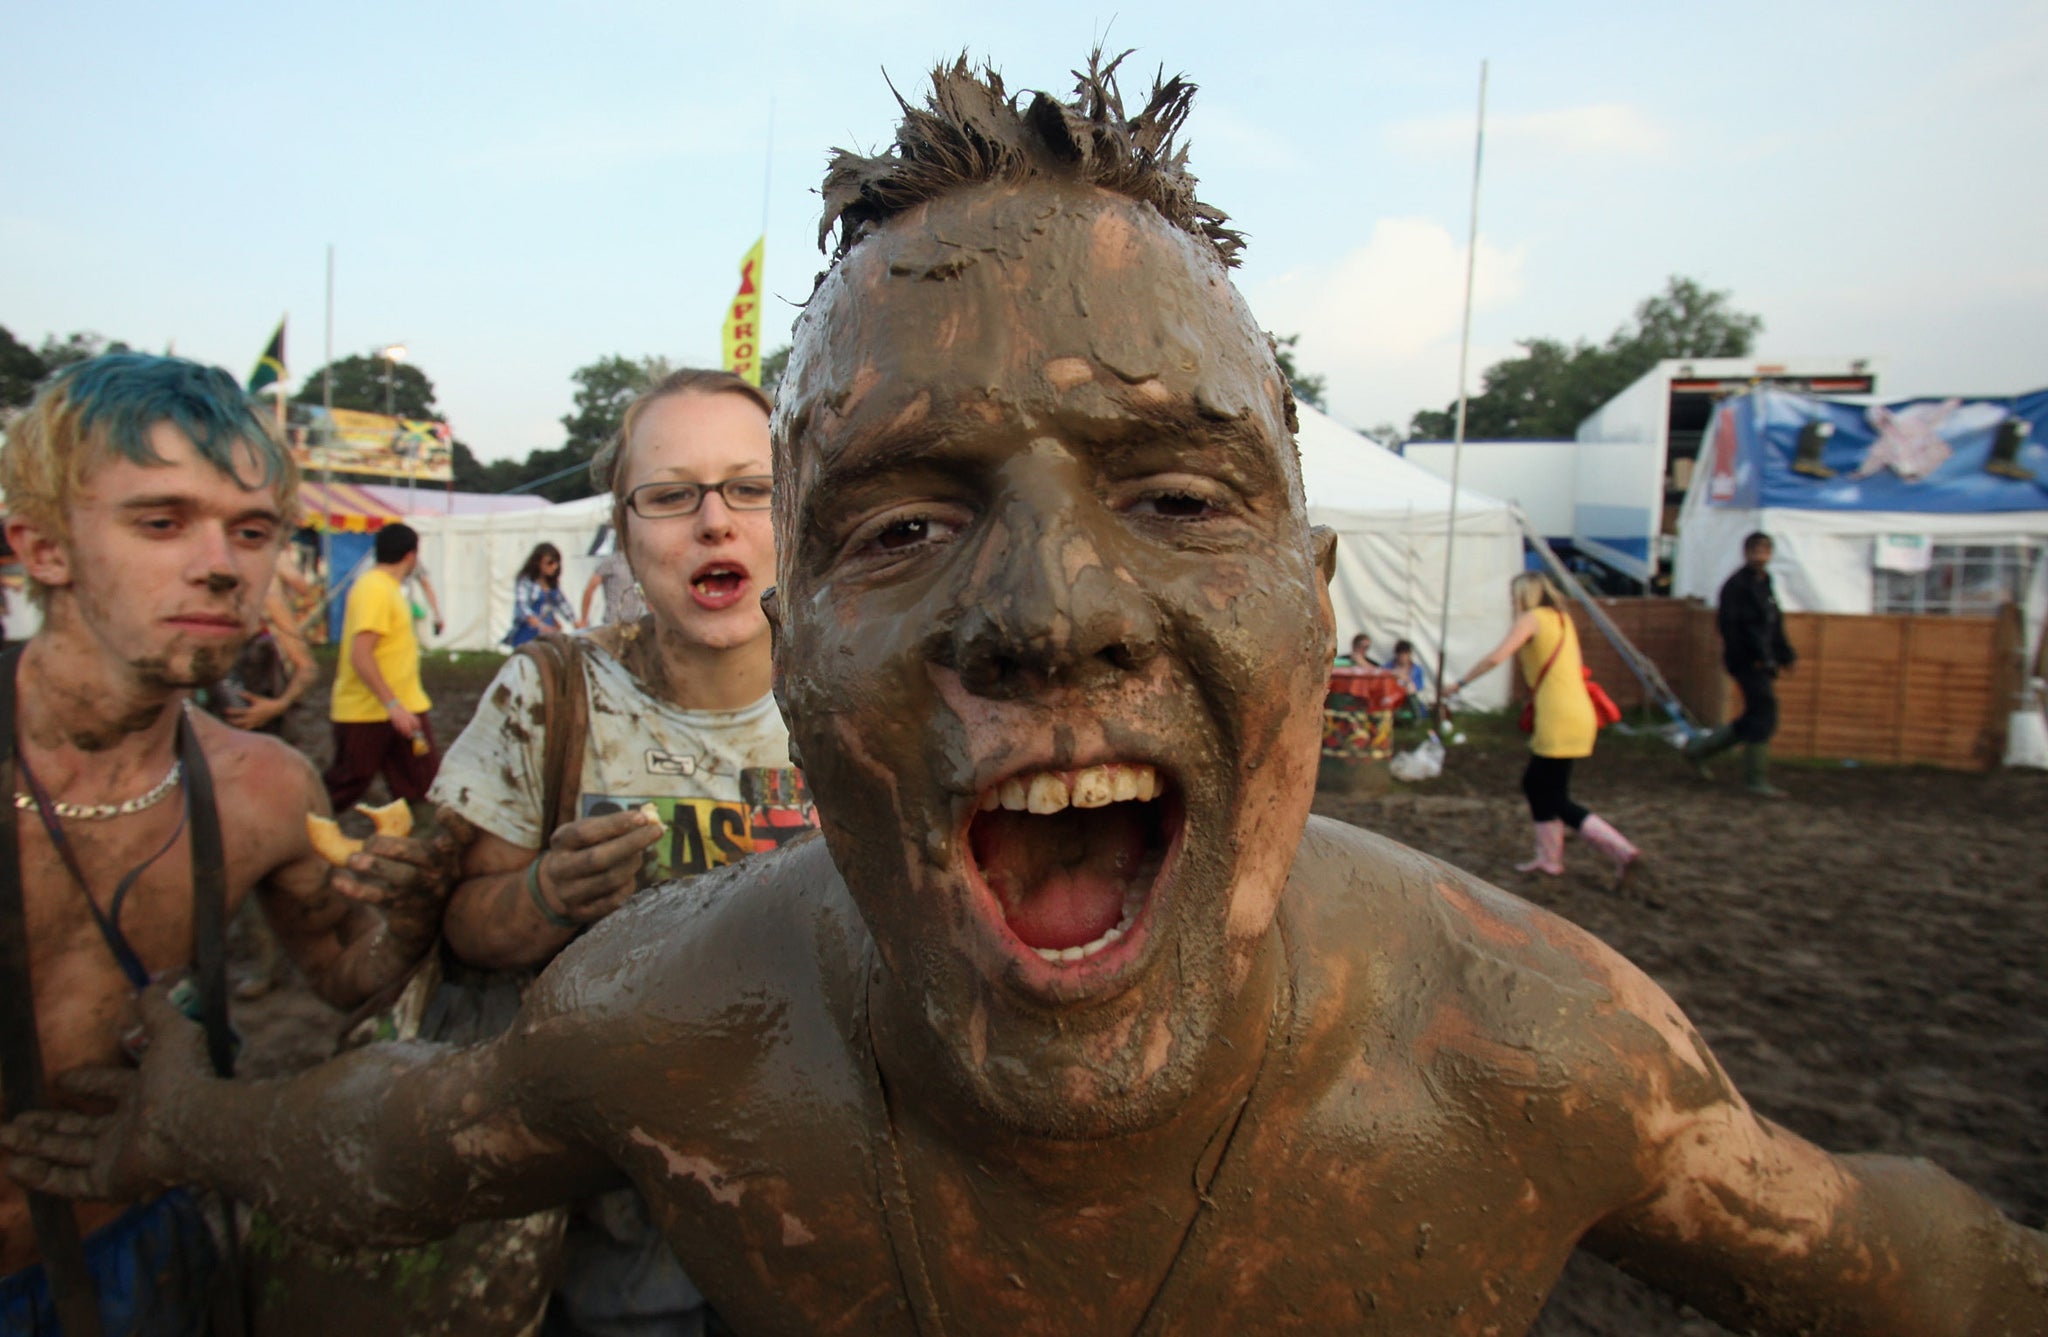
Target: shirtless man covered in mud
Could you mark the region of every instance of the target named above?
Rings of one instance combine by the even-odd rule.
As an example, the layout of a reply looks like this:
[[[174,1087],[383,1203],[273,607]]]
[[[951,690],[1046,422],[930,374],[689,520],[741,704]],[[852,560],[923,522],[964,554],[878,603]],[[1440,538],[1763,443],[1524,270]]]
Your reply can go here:
[[[776,425],[779,695],[817,800],[824,836],[628,905],[555,962],[504,1039],[471,1051],[371,1048],[282,1084],[215,1082],[167,1008],[137,1091],[109,1121],[42,1119],[8,1133],[21,1176],[51,1188],[105,1194],[198,1177],[337,1235],[416,1236],[634,1182],[717,1310],[742,1333],[1522,1332],[1579,1242],[1732,1324],[1770,1332],[2015,1333],[2048,1327],[2048,1245],[1924,1162],[1829,1155],[1751,1112],[1673,1003],[1643,975],[1576,927],[1384,839],[1309,815],[1330,651],[1332,538],[1307,527],[1286,383],[1226,271],[1239,240],[1194,195],[1173,142],[1190,90],[1173,80],[1128,119],[1105,77],[1084,77],[1078,102],[1009,98],[956,66],[881,159],[837,158],[824,189],[838,254],[801,320]]]
[[[119,1063],[125,1034],[138,1024],[134,997],[152,977],[191,969],[206,953],[196,890],[210,826],[217,820],[221,921],[254,890],[281,942],[328,1000],[349,1007],[401,977],[435,940],[446,879],[418,841],[372,844],[355,873],[336,872],[310,847],[304,814],[328,811],[324,788],[306,758],[278,740],[237,730],[183,704],[187,690],[216,683],[254,631],[295,504],[296,467],[255,420],[232,377],[181,359],[118,353],[62,371],[12,426],[0,470],[10,511],[5,531],[46,611],[41,631],[0,663],[10,679],[14,841],[20,911],[0,910],[0,937],[26,968],[33,1007],[18,1007],[11,973],[0,1022],[33,1073],[75,1076],[74,1095],[101,1089],[73,1070]],[[76,1226],[106,1332],[187,1333],[207,1310],[216,1253],[198,1202],[139,1183],[77,1207]],[[55,1300],[39,1263],[50,1227],[12,1181],[0,1181],[0,1333],[47,1331]],[[32,1103],[34,1082],[12,1085],[3,1094],[11,1113]],[[217,801],[205,805],[193,772],[202,763]]]

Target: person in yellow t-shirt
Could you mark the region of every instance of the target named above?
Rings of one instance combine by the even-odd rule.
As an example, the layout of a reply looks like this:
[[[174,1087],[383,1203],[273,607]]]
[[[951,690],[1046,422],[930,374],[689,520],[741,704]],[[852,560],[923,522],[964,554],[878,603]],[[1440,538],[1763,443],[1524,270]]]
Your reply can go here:
[[[441,761],[427,717],[431,702],[421,685],[418,647],[410,604],[402,585],[418,561],[418,534],[407,525],[391,523],[376,532],[375,565],[355,581],[347,598],[339,661],[330,712],[334,737],[334,758],[323,777],[336,811],[357,802],[378,773],[382,773],[394,797],[423,802]]]
[[[1534,699],[1534,728],[1530,743],[1531,756],[1522,781],[1534,825],[1535,856],[1517,867],[1517,871],[1561,876],[1567,827],[1614,861],[1614,889],[1618,891],[1641,863],[1641,853],[1611,823],[1572,800],[1569,786],[1574,761],[1592,756],[1599,726],[1586,688],[1578,637],[1558,589],[1541,573],[1526,572],[1514,578],[1509,589],[1517,617],[1505,638],[1452,686],[1452,694],[1514,655]]]

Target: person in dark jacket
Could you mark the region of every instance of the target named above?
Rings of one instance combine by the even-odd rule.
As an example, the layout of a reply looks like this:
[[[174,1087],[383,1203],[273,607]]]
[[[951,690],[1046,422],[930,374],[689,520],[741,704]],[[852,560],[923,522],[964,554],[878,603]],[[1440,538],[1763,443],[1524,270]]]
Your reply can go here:
[[[1780,671],[1792,667],[1797,657],[1786,639],[1768,568],[1774,549],[1770,536],[1756,531],[1744,539],[1744,565],[1728,578],[1719,593],[1718,628],[1722,640],[1724,666],[1742,691],[1744,711],[1733,723],[1694,740],[1686,749],[1686,757],[1704,774],[1705,760],[1738,744],[1743,746],[1745,790],[1760,797],[1779,798],[1785,795],[1768,781],[1769,741],[1776,731],[1778,719],[1775,680]]]

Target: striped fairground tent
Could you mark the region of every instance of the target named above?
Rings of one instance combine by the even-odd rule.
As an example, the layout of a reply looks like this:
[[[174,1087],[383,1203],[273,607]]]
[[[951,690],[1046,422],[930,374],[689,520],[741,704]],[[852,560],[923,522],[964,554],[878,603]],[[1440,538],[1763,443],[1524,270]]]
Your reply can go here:
[[[322,482],[311,479],[303,479],[299,491],[300,524],[305,527],[338,533],[370,533],[402,517],[402,513],[379,499],[363,486],[342,482]]]

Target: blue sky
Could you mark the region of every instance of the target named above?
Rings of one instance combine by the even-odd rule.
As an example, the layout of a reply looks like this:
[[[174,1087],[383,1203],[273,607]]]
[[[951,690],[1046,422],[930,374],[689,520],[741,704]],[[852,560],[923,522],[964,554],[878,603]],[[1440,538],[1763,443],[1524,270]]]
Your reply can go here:
[[[883,70],[910,96],[932,63],[962,50],[993,59],[1012,87],[1064,90],[1093,42],[1138,49],[1127,69],[1183,71],[1201,87],[1189,133],[1202,192],[1250,234],[1240,285],[1269,329],[1301,333],[1301,363],[1329,376],[1332,408],[1355,426],[1398,421],[1452,398],[1477,69],[1492,68],[1473,374],[1528,335],[1601,338],[1673,272],[1697,276],[1765,317],[1764,354],[1877,356],[1884,392],[2006,392],[2048,384],[2048,2],[1648,5],[1467,3],[1302,5],[1044,3],[987,13],[919,0],[770,0],[726,8],[658,3],[184,6],[3,1],[10,70],[0,85],[0,322],[26,341],[85,328],[247,371],[280,313],[289,310],[294,373],[321,361],[325,245],[337,246],[336,353],[405,342],[459,433],[486,459],[558,444],[574,368],[608,352],[714,362],[721,312],[767,205],[771,340],[787,327],[818,269],[815,189],[829,147],[886,144],[896,113]]]

